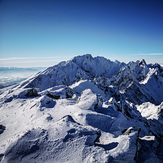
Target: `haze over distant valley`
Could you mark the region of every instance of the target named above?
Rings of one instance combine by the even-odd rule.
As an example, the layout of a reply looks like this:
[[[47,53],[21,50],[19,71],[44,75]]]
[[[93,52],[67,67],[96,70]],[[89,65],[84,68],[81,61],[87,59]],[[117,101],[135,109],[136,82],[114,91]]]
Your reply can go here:
[[[36,74],[36,73],[45,69],[45,67],[40,67],[30,68],[26,68],[10,67],[0,67],[0,88],[1,88],[14,84],[18,83],[24,80],[32,75]]]

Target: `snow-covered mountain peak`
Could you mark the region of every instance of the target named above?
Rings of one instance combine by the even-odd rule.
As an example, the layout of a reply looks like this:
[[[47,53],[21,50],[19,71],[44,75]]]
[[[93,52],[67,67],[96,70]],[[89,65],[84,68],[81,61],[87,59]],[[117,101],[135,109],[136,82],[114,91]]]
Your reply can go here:
[[[146,62],[144,61],[145,62],[139,61],[135,62],[131,61],[133,62],[129,62],[126,66],[122,67],[116,75],[111,78],[111,83],[113,83],[113,85],[117,86],[120,90],[124,90],[125,89],[133,82],[138,82],[144,79],[149,71],[149,70],[148,66],[144,64]]]
[[[33,88],[33,87],[42,89],[43,90],[49,88],[53,86],[62,85],[70,85],[82,79],[92,79],[96,76],[100,76],[111,77],[117,73],[120,69],[122,67],[126,64],[125,63],[115,62],[110,61],[110,60],[103,57],[95,57],[93,58],[90,54],[86,54],[86,55],[74,57],[73,59],[59,63],[59,64],[49,68],[26,81],[22,83],[22,87],[23,86],[27,88]]]
[[[112,74],[113,76],[113,73],[117,73],[115,72],[118,71],[120,67],[121,67],[126,64],[123,63],[123,64],[117,61],[115,62],[110,61],[110,60],[103,57],[98,56],[93,58],[90,54],[86,54],[86,55],[74,57],[74,58],[71,60],[75,63],[82,69],[87,72],[93,75],[94,76],[99,75],[99,76],[103,75],[107,77]],[[113,71],[114,68],[114,72]]]

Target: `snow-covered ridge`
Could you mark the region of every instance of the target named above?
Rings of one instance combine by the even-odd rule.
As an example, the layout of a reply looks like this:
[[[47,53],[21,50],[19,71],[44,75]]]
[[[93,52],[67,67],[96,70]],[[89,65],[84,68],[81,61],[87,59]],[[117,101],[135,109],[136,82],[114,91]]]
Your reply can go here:
[[[96,57],[94,58],[90,55],[76,56],[71,60],[62,62],[39,73],[24,81],[19,84],[1,90],[0,99],[0,161],[3,163],[13,162],[11,163],[23,162],[21,163],[36,162],[42,163],[47,162],[51,163],[56,162],[75,162],[84,163],[91,162],[141,162],[163,162],[163,69],[159,64],[150,65],[146,64],[145,60],[125,64],[117,61],[113,62],[102,57]]]
[[[99,76],[111,77],[117,73],[121,67],[125,65],[125,63],[121,63],[117,61],[115,62],[110,61],[110,60],[103,57],[97,57],[93,58],[90,54],[86,54],[86,55],[74,57],[73,59],[59,63],[59,64],[49,68],[35,76],[35,77],[30,79],[27,83],[23,83],[21,84],[26,86],[24,87],[35,87],[39,88],[43,90],[49,88],[53,86],[62,85],[70,85],[77,81],[81,79],[91,79],[98,75]]]
[[[140,104],[144,102],[148,102],[148,101],[155,104],[160,104],[163,100],[163,68],[158,64],[151,65],[147,65],[145,61],[143,59],[142,61],[132,62],[129,63],[119,71],[116,75],[111,78],[111,84],[116,87],[126,95],[128,100],[131,102],[135,103]]]

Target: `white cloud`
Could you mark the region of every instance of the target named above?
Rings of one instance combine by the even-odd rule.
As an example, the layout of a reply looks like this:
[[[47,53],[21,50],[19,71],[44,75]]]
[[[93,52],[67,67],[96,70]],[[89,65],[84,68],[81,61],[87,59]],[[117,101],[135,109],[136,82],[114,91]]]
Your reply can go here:
[[[138,55],[151,56],[158,56],[163,55],[163,53],[150,53],[146,54],[136,54],[134,55]]]

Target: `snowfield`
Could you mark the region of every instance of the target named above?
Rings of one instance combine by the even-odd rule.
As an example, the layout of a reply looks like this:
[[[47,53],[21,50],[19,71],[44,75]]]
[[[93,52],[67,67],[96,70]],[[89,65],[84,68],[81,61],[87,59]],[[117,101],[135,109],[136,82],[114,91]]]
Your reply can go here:
[[[93,57],[89,54],[81,56],[78,56],[68,61],[62,62],[41,72],[18,84],[0,90],[0,161],[3,163],[37,163],[35,162],[43,163],[64,163],[87,163],[94,162],[137,163],[148,163],[152,162],[159,163],[163,162],[163,69],[159,64],[149,65],[144,61],[131,62],[127,64],[118,62],[113,62],[102,57]]]

